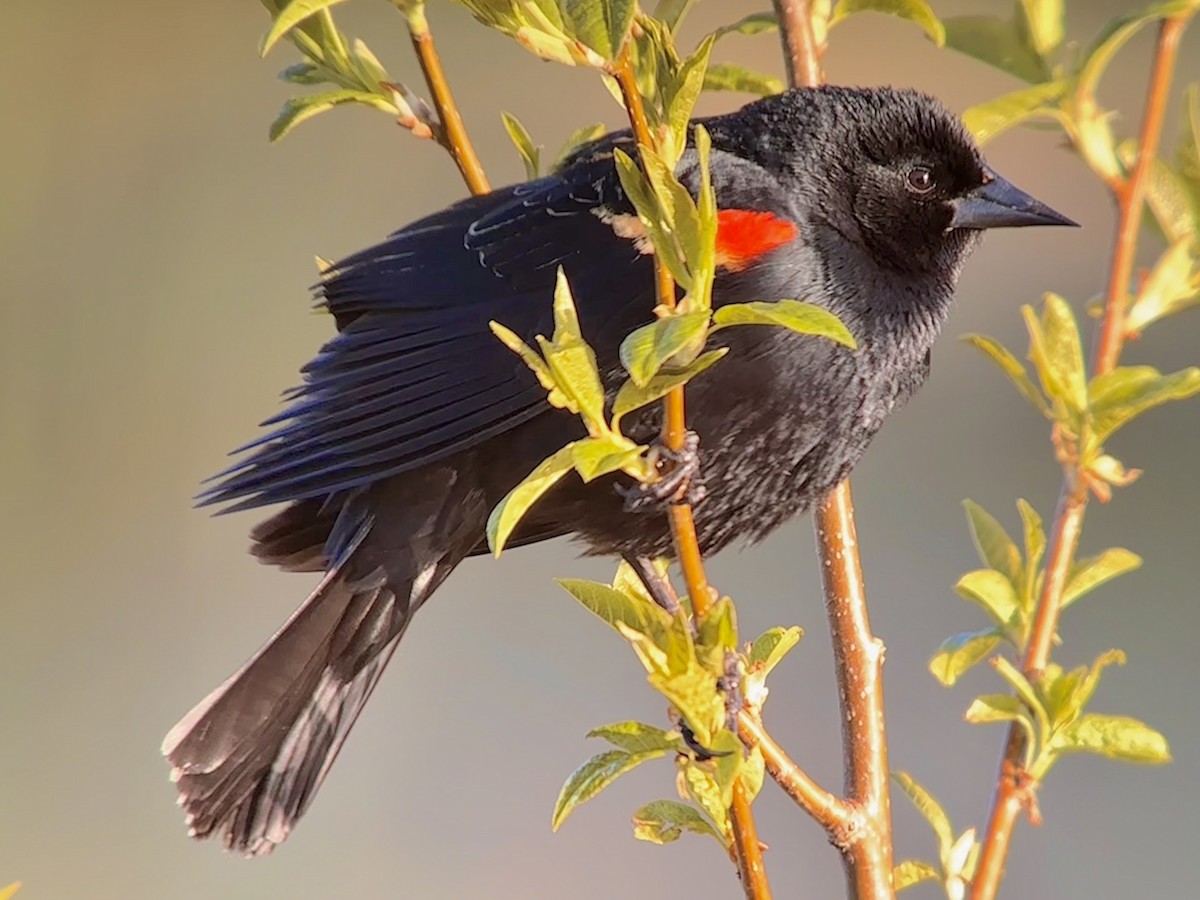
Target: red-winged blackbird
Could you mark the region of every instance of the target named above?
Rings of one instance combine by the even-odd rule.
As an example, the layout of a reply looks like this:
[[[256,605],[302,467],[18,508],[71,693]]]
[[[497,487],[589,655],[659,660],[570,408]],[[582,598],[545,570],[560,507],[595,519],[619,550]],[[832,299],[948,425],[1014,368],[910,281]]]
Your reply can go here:
[[[554,175],[459,202],[328,269],[318,290],[339,331],[304,368],[304,380],[247,455],[201,496],[202,503],[234,503],[230,509],[289,503],[252,532],[254,555],[287,570],[326,573],[313,594],[256,656],[177,724],[163,743],[194,837],[220,834],[227,846],[250,855],[266,853],[285,838],[308,805],[417,609],[464,558],[484,551],[488,511],[545,457],[583,434],[577,419],[548,405],[543,387],[487,327],[496,319],[527,339],[552,332],[551,299],[557,268],[563,267],[610,392],[623,380],[616,349],[626,334],[653,319],[652,251],[615,173],[612,147],[629,143],[628,135],[612,135],[580,151]],[[710,555],[736,539],[755,541],[808,506],[848,474],[886,418],[922,385],[965,258],[986,227],[1072,224],[989,169],[959,121],[933,99],[909,90],[826,88],[790,91],[704,122],[712,138],[711,169],[720,211],[715,304],[796,297],[836,312],[857,338],[857,350],[772,327],[746,327],[720,332],[731,353],[688,386],[688,425],[699,437],[707,497],[695,510],[702,550]],[[573,533],[590,553],[657,557],[671,552],[666,516],[629,513],[614,478],[583,485],[571,475],[530,512],[511,545]],[[622,423],[631,437],[650,444],[661,422],[657,403]],[[697,183],[695,154],[689,150],[678,171],[685,184]]]

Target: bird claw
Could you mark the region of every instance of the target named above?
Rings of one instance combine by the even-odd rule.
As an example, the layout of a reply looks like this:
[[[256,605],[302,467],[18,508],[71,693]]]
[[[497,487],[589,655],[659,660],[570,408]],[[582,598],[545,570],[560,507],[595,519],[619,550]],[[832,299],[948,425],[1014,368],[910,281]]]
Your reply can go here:
[[[699,451],[699,435],[689,430],[685,436],[683,447],[677,451],[668,448],[661,443],[656,443],[650,451],[660,475],[658,480],[649,484],[636,484],[631,487],[617,486],[617,491],[625,499],[624,507],[627,512],[661,511],[671,505],[685,503],[695,507],[706,498],[707,492],[702,480]]]

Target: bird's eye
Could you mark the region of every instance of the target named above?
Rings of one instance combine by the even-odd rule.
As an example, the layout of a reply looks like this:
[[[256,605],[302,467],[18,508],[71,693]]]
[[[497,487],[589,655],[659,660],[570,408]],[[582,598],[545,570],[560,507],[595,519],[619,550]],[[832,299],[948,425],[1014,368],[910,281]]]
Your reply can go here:
[[[928,167],[922,166],[915,166],[908,171],[906,178],[907,182],[910,189],[917,193],[927,193],[932,190],[935,185],[935,181],[932,172]]]

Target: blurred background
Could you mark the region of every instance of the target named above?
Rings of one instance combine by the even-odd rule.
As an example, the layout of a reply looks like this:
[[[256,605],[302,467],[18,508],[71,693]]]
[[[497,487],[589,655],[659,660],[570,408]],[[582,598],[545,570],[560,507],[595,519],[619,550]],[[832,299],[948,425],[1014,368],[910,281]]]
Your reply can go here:
[[[165,730],[254,651],[310,590],[314,579],[261,568],[244,553],[255,513],[215,519],[190,507],[198,483],[269,414],[332,325],[308,310],[314,253],[339,258],[465,193],[456,171],[436,145],[417,141],[376,112],[336,109],[271,147],[265,129],[291,90],[273,75],[297,58],[285,44],[264,62],[255,52],[268,17],[254,0],[194,3],[4,0],[0,62],[0,566],[5,583],[0,634],[0,883],[23,879],[22,898],[368,898],[740,897],[731,866],[711,844],[691,836],[663,849],[633,840],[628,817],[641,802],[673,794],[671,765],[651,764],[626,777],[552,835],[549,813],[564,776],[599,748],[583,738],[590,726],[633,717],[660,723],[665,713],[625,645],[551,583],[553,574],[608,578],[609,563],[577,560],[565,541],[465,563],[419,617],[302,826],[274,856],[250,863],[188,840],[158,747]],[[1113,218],[1107,195],[1053,133],[1019,130],[988,148],[997,170],[1084,225],[1084,229],[993,233],[969,264],[927,388],[881,435],[853,480],[874,625],[886,644],[892,766],[910,771],[945,803],[957,829],[983,824],[1002,732],[960,721],[971,696],[1000,686],[986,666],[948,692],[925,669],[941,638],[983,622],[950,588],[975,562],[959,501],[973,497],[1015,530],[1018,495],[1050,519],[1059,481],[1043,422],[958,334],[986,331],[1024,354],[1019,307],[1054,289],[1080,307],[1104,285]],[[1004,894],[1011,898],[1184,896],[1194,890],[1200,707],[1196,702],[1200,407],[1195,402],[1150,413],[1114,441],[1115,453],[1146,476],[1088,515],[1083,552],[1121,544],[1145,556],[1145,569],[1099,590],[1067,614],[1058,660],[1076,666],[1112,645],[1129,651],[1130,666],[1107,674],[1094,708],[1138,715],[1168,733],[1176,759],[1168,768],[1141,768],[1076,757],[1057,768],[1041,796],[1046,826],[1019,828]],[[767,722],[792,753],[830,787],[841,782],[838,714],[809,521],[800,519],[760,546],[716,558],[711,578],[738,598],[743,635],[798,622],[809,635],[774,677]],[[577,125],[621,119],[594,75],[541,64],[448,2],[429,10],[447,71],[494,184],[522,177],[498,111],[514,111],[550,154]],[[870,14],[838,26],[826,64],[834,83],[917,85],[959,110],[1017,86],[1005,76],[931,45],[913,25]],[[777,897],[843,897],[839,860],[820,832],[769,783],[756,809]],[[365,38],[396,78],[419,84],[402,21],[388,4],[360,1],[337,9],[343,29]],[[1139,121],[1153,28],[1123,51],[1102,88],[1125,134]],[[1200,314],[1191,312],[1127,349],[1126,359],[1172,370],[1200,361]],[[776,37],[730,37],[717,56],[782,74]],[[934,855],[932,835],[902,797],[895,802],[899,858]],[[683,44],[766,3],[706,0],[690,18]],[[1085,42],[1124,2],[1070,2],[1069,35]],[[1187,34],[1176,85],[1200,78],[1200,26]],[[1009,2],[937,0],[938,13],[1007,12]],[[748,97],[709,94],[704,112],[728,110]],[[927,884],[905,896],[941,896]]]

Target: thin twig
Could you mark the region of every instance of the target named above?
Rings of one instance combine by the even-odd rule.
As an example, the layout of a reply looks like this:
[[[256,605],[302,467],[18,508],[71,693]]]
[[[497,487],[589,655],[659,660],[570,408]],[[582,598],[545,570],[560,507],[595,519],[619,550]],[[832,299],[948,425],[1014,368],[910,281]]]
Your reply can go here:
[[[1160,28],[1140,134],[1138,160],[1128,180],[1114,190],[1118,208],[1118,223],[1104,315],[1094,353],[1093,376],[1112,371],[1117,365],[1126,337],[1125,316],[1148,180],[1157,152],[1178,45],[1190,14],[1164,19]],[[1043,585],[1023,665],[1024,674],[1035,682],[1046,667],[1059,620],[1063,590],[1078,546],[1087,500],[1087,490],[1076,472],[1069,469],[1065,474]],[[1026,739],[1022,728],[1010,727],[977,868],[971,888],[971,900],[993,900],[998,890],[1016,822],[1023,809],[1029,809],[1032,792],[1036,790],[1021,767]]]
[[[730,817],[734,837],[735,859],[742,884],[748,900],[769,900],[771,893],[762,858],[762,852],[749,800],[740,778],[735,782]],[[691,507],[685,503],[672,503],[668,511],[675,549],[696,620],[703,619],[711,606],[711,592],[704,569]],[[651,149],[655,146],[636,79],[630,47],[628,42],[611,72],[620,87],[638,147]],[[664,400],[663,440],[668,449],[679,450],[683,447],[686,431],[683,387],[671,391]],[[655,257],[657,302],[668,311],[676,306],[675,283],[662,258]]]
[[[774,8],[778,19],[788,81],[792,87],[803,86],[810,87],[820,85],[825,81],[821,63],[821,50],[816,39],[812,21],[811,0],[774,0]]]
[[[443,146],[449,151],[471,193],[477,195],[489,193],[491,189],[480,161],[473,147],[450,89],[426,19],[422,5],[416,5],[405,14],[412,42],[439,118]]]
[[[738,716],[738,730],[743,743],[751,749],[757,747],[762,754],[766,770],[775,782],[806,812],[832,835],[843,831],[856,812],[849,803],[820,786],[794,762],[766,730],[761,721],[748,711],[743,710]]]

